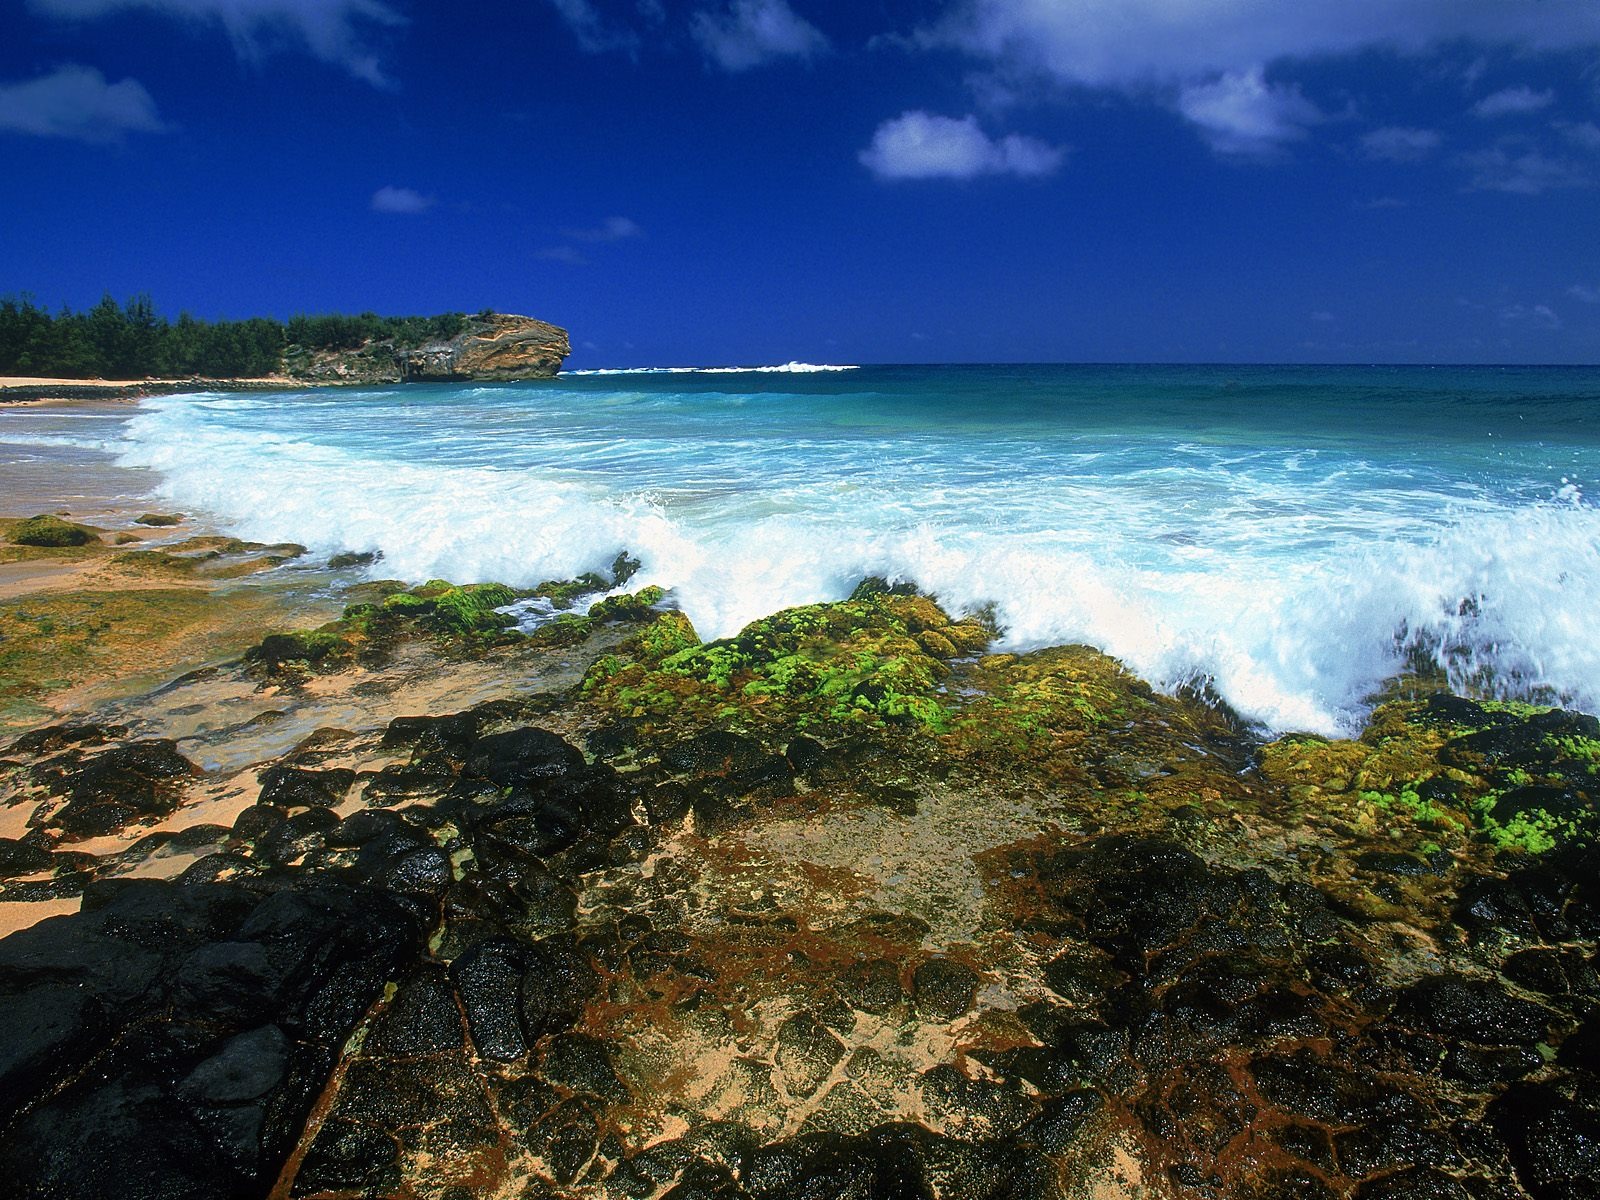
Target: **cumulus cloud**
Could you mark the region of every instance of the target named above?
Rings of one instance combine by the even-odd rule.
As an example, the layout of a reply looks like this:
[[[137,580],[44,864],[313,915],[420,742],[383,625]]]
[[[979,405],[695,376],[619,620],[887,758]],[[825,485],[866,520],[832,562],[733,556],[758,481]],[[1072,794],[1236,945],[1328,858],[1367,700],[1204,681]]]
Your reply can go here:
[[[858,155],[861,162],[879,178],[890,180],[945,178],[968,179],[983,175],[1043,176],[1056,171],[1064,160],[1065,151],[1033,138],[1013,133],[995,141],[983,132],[973,114],[958,119],[919,111],[910,111],[881,124],[869,146]]]
[[[921,40],[1041,71],[1062,81],[1096,87],[1179,85],[1284,59],[1313,59],[1378,47],[1413,53],[1462,40],[1539,50],[1600,46],[1600,6],[1588,0],[1344,0],[1335,3],[1285,3],[1281,0],[1085,0],[961,0],[950,15],[922,32]]]
[[[1585,304],[1600,304],[1600,286],[1591,286],[1583,284],[1575,284],[1567,289],[1567,294]]]
[[[1524,85],[1504,89],[1482,98],[1472,106],[1471,113],[1480,118],[1490,119],[1510,115],[1525,115],[1540,111],[1550,106],[1555,100],[1553,91],[1536,91]]]
[[[828,49],[828,41],[819,30],[796,13],[785,0],[735,0],[726,10],[701,9],[692,16],[690,34],[710,61],[728,71],[742,71],[777,59],[790,58],[808,59]]]
[[[1284,83],[1266,84],[1265,77],[1284,81],[1289,65],[1375,50],[1414,55],[1471,45],[1528,52],[1600,48],[1600,4],[1585,0],[1340,0],[1336,3],[1287,3],[1279,0],[958,0],[946,15],[923,26],[909,41],[926,48],[957,49],[977,59],[1006,86],[1025,92],[1040,85],[1112,90],[1176,107],[1220,153],[1236,156],[1267,155],[1298,139],[1316,116],[1311,102]]]
[[[1255,67],[1242,72],[1228,73],[1214,81],[1186,86],[1179,94],[1177,106],[1181,114],[1196,126],[1215,151],[1231,156],[1260,156],[1274,154],[1287,143],[1305,137],[1306,127],[1323,119],[1320,111],[1293,86],[1267,83],[1262,67]]]
[[[165,128],[150,94],[139,82],[130,78],[110,84],[98,69],[71,63],[37,78],[11,83],[0,83],[0,130],[36,136],[65,138],[95,143],[115,142],[129,132],[160,132]]]
[[[590,242],[617,242],[642,237],[645,232],[638,223],[627,217],[621,216],[613,216],[607,218],[597,226],[581,228],[562,229],[563,236],[575,240]]]
[[[436,202],[435,197],[423,194],[412,188],[389,185],[379,188],[371,197],[370,206],[373,211],[386,214],[417,215],[428,211]]]
[[[1442,138],[1438,132],[1426,129],[1397,126],[1389,126],[1370,131],[1361,138],[1361,150],[1364,156],[1377,161],[1416,162],[1427,157],[1441,146]]]
[[[219,25],[226,31],[240,56],[256,60],[285,46],[301,49],[376,86],[388,85],[375,44],[378,34],[405,23],[399,13],[382,0],[26,0],[32,11],[61,19],[88,20],[130,10],[143,10],[194,22]]]

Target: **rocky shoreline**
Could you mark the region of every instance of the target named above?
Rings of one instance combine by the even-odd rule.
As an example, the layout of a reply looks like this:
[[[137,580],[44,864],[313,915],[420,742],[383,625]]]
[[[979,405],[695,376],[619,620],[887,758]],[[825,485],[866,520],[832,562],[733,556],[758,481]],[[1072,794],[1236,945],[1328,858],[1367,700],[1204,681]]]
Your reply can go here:
[[[538,588],[347,582],[336,620],[257,637],[248,651],[96,712],[31,729],[0,749],[0,903],[82,907],[0,940],[0,1194],[33,1197],[831,1198],[1172,1197],[1575,1200],[1600,1193],[1599,859],[1593,846],[1600,722],[1579,712],[1454,697],[1428,678],[1399,683],[1357,740],[1260,736],[1199,697],[1161,695],[1089,647],[991,654],[992,630],[908,589],[868,579],[850,600],[787,610],[707,645],[657,588],[628,593],[629,562],[610,574]],[[536,599],[558,615],[526,633],[499,610]],[[271,557],[240,543],[190,571]],[[615,595],[590,609],[567,607],[597,589]]]

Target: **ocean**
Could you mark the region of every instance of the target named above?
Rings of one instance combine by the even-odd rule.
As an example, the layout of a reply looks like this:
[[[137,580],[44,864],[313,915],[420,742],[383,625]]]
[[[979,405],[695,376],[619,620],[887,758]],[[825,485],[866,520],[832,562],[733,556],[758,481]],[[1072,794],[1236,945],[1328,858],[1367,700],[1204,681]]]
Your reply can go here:
[[[593,372],[534,383],[159,397],[80,429],[0,421],[0,453],[9,462],[75,445],[139,479],[149,504],[195,513],[241,538],[303,542],[315,551],[380,550],[373,576],[534,583],[604,569],[625,549],[644,565],[630,586],[664,585],[707,639],[786,606],[846,596],[868,574],[917,583],[953,611],[992,613],[1008,651],[1079,641],[1108,651],[1158,688],[1207,685],[1244,717],[1272,731],[1354,732],[1384,682],[1415,660],[1434,661],[1459,689],[1600,709],[1600,513],[1585,493],[1600,482],[1600,371],[1558,368],[1153,366],[790,367],[786,368]]]

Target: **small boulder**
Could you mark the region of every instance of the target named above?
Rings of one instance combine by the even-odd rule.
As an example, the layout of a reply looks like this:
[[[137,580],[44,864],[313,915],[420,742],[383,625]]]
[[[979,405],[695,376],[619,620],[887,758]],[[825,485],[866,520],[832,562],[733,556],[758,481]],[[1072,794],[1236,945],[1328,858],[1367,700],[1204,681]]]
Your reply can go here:
[[[41,514],[13,525],[8,540],[17,545],[51,548],[86,546],[99,540],[96,532],[90,528],[69,522],[51,514]]]

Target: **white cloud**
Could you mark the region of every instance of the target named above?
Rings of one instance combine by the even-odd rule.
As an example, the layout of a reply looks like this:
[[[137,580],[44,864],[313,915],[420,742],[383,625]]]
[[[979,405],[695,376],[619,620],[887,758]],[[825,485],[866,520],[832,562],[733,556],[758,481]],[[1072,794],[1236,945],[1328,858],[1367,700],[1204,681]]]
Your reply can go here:
[[[1390,126],[1372,130],[1361,138],[1361,149],[1364,156],[1373,160],[1399,162],[1417,162],[1427,157],[1441,145],[1441,135],[1436,131],[1411,127]]]
[[[1594,122],[1556,122],[1555,127],[1570,144],[1584,150],[1600,153],[1600,127]]]
[[[1225,74],[1213,82],[1192,84],[1179,92],[1177,106],[1182,116],[1198,127],[1203,137],[1218,153],[1236,156],[1260,156],[1275,153],[1287,143],[1305,137],[1306,126],[1322,120],[1322,113],[1293,86],[1267,83],[1262,67],[1255,67],[1242,72]]]
[[[781,58],[807,59],[828,49],[828,41],[818,29],[794,12],[786,0],[734,0],[726,11],[699,10],[693,15],[690,25],[691,35],[709,59],[725,70],[741,71]]]
[[[1574,284],[1567,290],[1567,294],[1585,304],[1600,304],[1600,286],[1592,286],[1581,284]]]
[[[607,218],[597,226],[585,228],[571,228],[562,230],[563,236],[576,240],[590,242],[614,242],[638,238],[644,236],[644,230],[638,223],[624,216],[613,216]]]
[[[955,0],[950,12],[914,33],[909,41],[922,47],[960,50],[976,58],[1007,87],[1037,94],[1041,84],[1117,91],[1179,108],[1220,153],[1249,156],[1281,148],[1300,136],[1316,112],[1310,101],[1284,84],[1266,85],[1263,76],[1284,81],[1288,65],[1372,51],[1419,55],[1471,46],[1529,52],[1600,48],[1600,4],[1592,0],[1364,0],[1300,3],[1277,0]]]
[[[382,0],[26,0],[31,10],[61,19],[88,20],[128,10],[146,10],[179,19],[221,25],[242,57],[257,59],[288,44],[342,68],[357,78],[381,87],[387,84],[374,43],[374,34],[404,24],[404,17]]]
[[[859,154],[859,160],[880,178],[893,180],[941,178],[968,179],[983,175],[1009,174],[1021,177],[1039,177],[1056,171],[1064,160],[1065,152],[1036,139],[1013,133],[995,141],[982,131],[975,116],[952,118],[920,111],[909,111],[880,125],[869,146]]]
[[[591,0],[549,0],[553,7],[571,30],[581,50],[592,54],[620,52],[633,56],[640,50],[640,38],[632,29],[607,21]]]
[[[1561,319],[1549,306],[1542,304],[1531,305],[1517,304],[1502,308],[1498,314],[1503,324],[1551,330],[1560,330],[1563,326]]]
[[[1472,106],[1471,113],[1480,118],[1488,119],[1511,115],[1525,115],[1540,111],[1550,106],[1555,100],[1553,91],[1536,91],[1524,85],[1504,89],[1482,98]]]
[[[1555,189],[1593,186],[1596,182],[1595,173],[1585,165],[1569,159],[1549,155],[1537,148],[1501,145],[1463,156],[1460,162],[1472,172],[1468,190],[1497,191],[1522,195],[1537,195]]]
[[[373,211],[388,214],[417,215],[425,212],[434,206],[436,199],[408,187],[391,186],[380,187],[371,197],[370,206]]]
[[[150,94],[140,83],[130,78],[111,84],[96,68],[71,63],[31,80],[0,84],[0,130],[32,135],[102,143],[116,141],[128,132],[160,132],[165,128]]]
[[[1313,322],[1324,323],[1332,323],[1337,319],[1334,313],[1325,310],[1321,310],[1310,313],[1310,318]]]
[[[924,42],[958,47],[979,56],[1038,71],[1065,82],[1096,87],[1176,86],[1285,59],[1311,59],[1376,48],[1416,53],[1451,42],[1468,41],[1538,50],[1600,46],[1600,7],[1591,0],[1344,0],[1333,3],[1287,3],[1277,0],[960,0],[952,14],[921,33]]]

